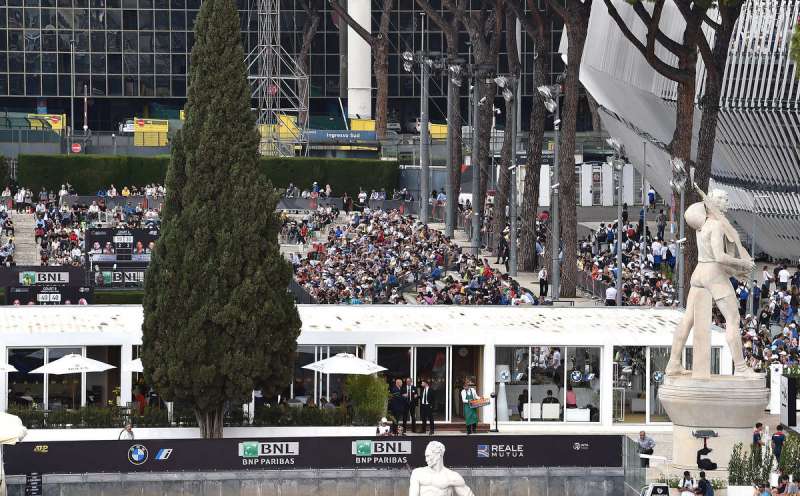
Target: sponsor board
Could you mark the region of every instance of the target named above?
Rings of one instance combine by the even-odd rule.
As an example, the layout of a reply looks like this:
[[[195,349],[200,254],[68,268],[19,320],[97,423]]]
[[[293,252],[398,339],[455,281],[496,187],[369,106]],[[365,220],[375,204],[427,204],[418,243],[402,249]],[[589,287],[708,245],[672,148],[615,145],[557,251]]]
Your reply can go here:
[[[408,463],[408,456],[412,454],[412,442],[400,440],[357,440],[352,442],[351,449],[351,454],[355,456],[355,462],[358,465],[371,464],[404,464]]]
[[[522,444],[477,444],[476,451],[477,458],[523,458],[525,454],[525,446]]]
[[[294,465],[296,461],[296,457],[300,456],[300,443],[295,441],[275,442],[244,441],[238,444],[238,453],[243,466],[252,466],[257,465],[264,466],[287,465]]]

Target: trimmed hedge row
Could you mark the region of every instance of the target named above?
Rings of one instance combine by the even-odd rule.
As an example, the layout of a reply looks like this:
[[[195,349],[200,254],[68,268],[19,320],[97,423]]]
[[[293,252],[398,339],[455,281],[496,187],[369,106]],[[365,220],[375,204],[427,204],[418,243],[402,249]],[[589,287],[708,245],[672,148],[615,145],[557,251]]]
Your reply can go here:
[[[18,156],[17,180],[19,184],[37,191],[42,187],[57,192],[64,183],[69,182],[79,194],[90,195],[113,184],[120,190],[125,184],[141,186],[151,183],[163,183],[169,162],[169,156],[144,157],[132,156],[68,155],[23,155]],[[262,171],[276,188],[285,188],[290,182],[303,189],[309,189],[315,180],[322,188],[330,184],[336,197],[345,192],[355,197],[360,190],[383,189],[390,193],[397,186],[399,171],[395,161],[367,160],[363,159],[295,158],[266,157],[261,159]]]

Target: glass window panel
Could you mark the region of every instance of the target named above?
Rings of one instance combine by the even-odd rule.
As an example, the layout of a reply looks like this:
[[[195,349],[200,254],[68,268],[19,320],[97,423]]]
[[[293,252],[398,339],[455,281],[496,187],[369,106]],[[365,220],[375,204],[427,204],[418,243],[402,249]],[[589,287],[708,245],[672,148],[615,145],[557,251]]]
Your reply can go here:
[[[89,54],[81,53],[76,53],[74,57],[75,65],[75,72],[83,74],[90,72],[90,58]]]
[[[96,30],[101,30],[105,29],[106,25],[106,17],[105,10],[97,9],[92,9],[90,16],[91,29]]]
[[[41,58],[39,53],[25,53],[25,66],[26,72],[33,73],[37,73],[41,72]]]
[[[561,347],[537,346],[531,348],[531,367],[530,371],[531,383],[529,394],[531,403],[540,405],[540,418],[535,417],[536,408],[532,407],[534,414],[530,420],[555,421],[563,420],[564,388],[564,362]],[[550,405],[559,404],[559,408]]]
[[[91,0],[89,5],[93,8],[101,9],[105,7],[105,0]]]
[[[91,36],[91,52],[105,52],[105,44],[106,40],[104,32],[100,31],[101,32],[92,32],[90,38]]]
[[[122,7],[125,9],[136,9],[137,7],[137,0],[122,0]]]
[[[8,58],[6,52],[0,52],[0,73],[4,73],[8,72],[7,66],[7,62]]]
[[[88,32],[78,32],[75,36],[75,50],[78,52],[88,52],[90,49],[89,40],[89,36]]]
[[[153,7],[153,0],[139,0],[138,4],[140,9],[152,9]]]
[[[118,31],[109,31],[106,33],[107,47],[108,52],[121,52],[122,45],[121,40],[121,33]]]
[[[56,0],[41,0],[41,6],[44,7],[55,7],[56,5]]]
[[[564,417],[568,421],[584,421],[599,422],[600,418],[599,412],[600,402],[600,373],[601,369],[600,362],[601,349],[597,347],[567,347],[567,357],[569,368],[565,401],[566,412]]]
[[[139,32],[139,47],[141,52],[154,52],[154,44],[153,40],[154,36],[152,32]]]
[[[531,405],[529,395],[530,373],[529,347],[496,347],[495,351],[496,374],[495,381],[504,381],[505,396],[509,419],[513,421],[527,420],[533,417],[538,405]]]
[[[169,76],[156,76],[156,96],[161,97],[170,97],[170,80]]]
[[[30,348],[26,349],[8,349],[8,363],[19,371],[8,374],[8,405],[27,407],[42,406],[44,402],[44,374],[30,374],[30,371],[44,365],[44,350],[40,348]]]
[[[23,8],[8,8],[8,28],[23,28]]]
[[[172,51],[176,53],[182,53],[186,51],[186,38],[185,33],[181,32],[173,32],[171,36],[172,46]]]
[[[71,33],[66,33],[62,31],[58,35],[58,52],[70,52],[70,42],[72,38]]]
[[[186,77],[180,77],[172,76],[172,92],[173,96],[178,97],[182,97],[186,95]]]
[[[0,6],[0,28],[5,28],[7,24],[7,10],[4,6]],[[0,5],[2,5],[2,2],[0,2]]]
[[[26,78],[26,95],[31,96],[37,96],[41,95],[41,75],[28,75]]]
[[[95,74],[106,74],[106,58],[104,54],[101,53],[91,54],[91,72]]]
[[[136,30],[138,27],[138,18],[136,10],[123,10],[123,30]]]
[[[298,346],[295,358],[294,370],[291,394],[293,398],[303,402],[308,398],[313,398],[314,394],[314,372],[303,368],[302,367],[316,361],[315,356],[315,346]]]
[[[155,30],[168,30],[170,25],[169,20],[169,11],[165,10],[155,10],[154,12]]]
[[[109,54],[107,64],[107,70],[109,74],[122,74],[122,56],[119,54]]]
[[[186,56],[182,55],[172,55],[172,74],[181,75],[186,75]]]
[[[123,54],[123,70],[125,74],[129,74],[133,75],[138,73],[138,56],[135,54]]]
[[[184,30],[186,27],[186,19],[184,11],[178,11],[172,10],[170,16],[171,14],[171,28],[174,30]]]
[[[650,419],[651,422],[669,422],[670,418],[662,405],[658,396],[658,391],[663,381],[665,368],[670,356],[670,347],[650,347],[650,399],[649,397]]]
[[[74,409],[80,407],[82,387],[81,382],[81,374],[71,374],[59,375],[50,374],[46,375],[48,383],[48,407],[50,410],[69,409]],[[64,356],[71,353],[82,354],[81,348],[50,348],[48,351],[48,363],[51,363]]]
[[[645,347],[631,346],[633,347],[614,347],[614,355],[613,412],[614,422],[635,423],[641,424],[645,423],[646,402],[645,392],[648,378],[646,376]]]
[[[390,386],[397,378],[403,379],[410,376],[411,372],[411,353],[412,351],[410,347],[378,347],[378,364],[388,369],[384,374]]]
[[[154,76],[140,76],[140,83],[139,88],[140,96],[154,96],[155,91]]]
[[[121,8],[121,1],[119,0],[106,0],[106,7],[109,8],[113,8],[117,9]]]
[[[158,74],[170,74],[170,56],[168,55],[160,54],[155,57],[155,72]]]
[[[88,7],[88,0],[74,0],[74,6],[77,7],[81,7],[83,8]]]
[[[70,90],[71,84],[71,77],[68,75],[59,75],[58,80],[59,78],[59,96],[70,96],[71,92]]]
[[[84,8],[85,9],[74,9],[74,20],[76,29],[89,29],[89,10]]]
[[[159,9],[168,9],[169,7],[169,1],[167,0],[154,0],[154,8]]]
[[[73,9],[69,8],[59,8],[57,10],[58,28],[61,29],[71,30],[73,27]]]
[[[42,36],[42,50],[44,51],[55,52],[57,49],[57,35],[53,32],[44,32]]]
[[[42,75],[42,94],[46,96],[56,96],[58,93],[58,83],[56,75]]]
[[[112,10],[110,9],[106,11],[106,22],[108,30],[118,30],[122,28],[122,12],[119,10]]]
[[[25,28],[40,28],[40,14],[39,9],[35,8],[26,8],[25,11]]]
[[[186,7],[187,9],[191,9],[198,10],[200,7],[200,0],[186,0]]]
[[[187,32],[187,42],[186,46],[187,48],[186,53],[190,52],[192,47],[194,43],[194,33],[190,31],[191,32]]]
[[[125,96],[138,96],[138,78],[134,76],[126,76],[124,80],[123,89]]]
[[[42,73],[57,73],[57,59],[58,57],[56,53],[42,53]]]
[[[186,8],[186,4],[185,0],[170,0],[170,5],[171,9],[176,10],[182,10]]]
[[[122,81],[121,77],[117,76],[109,76],[107,79],[107,94],[110,96],[122,96]]]
[[[20,52],[24,51],[24,47],[25,45],[23,31],[21,30],[8,30],[8,47],[9,51],[18,51]]]
[[[26,7],[39,7],[39,0],[25,0],[24,3]]]
[[[81,95],[87,94],[90,90],[90,76],[85,74],[75,75],[75,83],[76,95]]]
[[[25,48],[28,52],[41,50],[41,34],[39,30],[25,30]]]
[[[106,78],[102,76],[94,75],[93,74],[91,82],[91,94],[94,96],[102,96],[106,95]]]
[[[134,53],[138,52],[138,37],[136,31],[132,32],[123,32],[123,51],[126,53]]]
[[[6,74],[4,74],[0,73],[0,95],[7,95],[8,93],[8,79]]]
[[[61,53],[63,54],[58,54],[58,58],[59,70],[60,73],[71,73],[71,58],[70,54],[66,53]]]
[[[416,347],[416,386],[421,387],[421,381],[424,380],[429,384],[432,395],[429,399],[434,419],[443,420],[446,416],[447,384],[447,368],[446,363],[447,349],[444,347]],[[453,370],[457,370],[455,366]]]
[[[186,29],[189,30],[193,30],[196,21],[197,15],[197,11],[187,11],[186,18]]]
[[[152,30],[154,26],[153,19],[153,10],[140,10],[138,18],[139,26],[139,30]]]
[[[158,53],[170,53],[170,40],[169,33],[165,32],[155,32],[155,51]]]
[[[24,95],[24,86],[25,82],[24,79],[24,75],[20,74],[9,74],[9,95]]]
[[[154,58],[153,54],[139,54],[139,72],[142,74],[154,74]]]
[[[4,29],[0,29],[0,50],[5,51],[7,50],[7,31]]]
[[[9,72],[24,72],[24,57],[23,52],[9,52]]]

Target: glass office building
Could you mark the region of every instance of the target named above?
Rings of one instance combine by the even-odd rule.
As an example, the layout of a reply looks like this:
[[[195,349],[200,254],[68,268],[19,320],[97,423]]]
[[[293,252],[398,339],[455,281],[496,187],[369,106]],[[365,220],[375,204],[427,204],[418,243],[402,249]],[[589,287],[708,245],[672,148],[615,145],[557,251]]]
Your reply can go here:
[[[193,29],[202,0],[0,0],[0,110],[45,113],[70,113],[70,98],[74,93],[77,125],[82,126],[83,96],[87,96],[89,127],[93,130],[115,130],[119,123],[136,115],[160,118],[176,118],[185,101],[190,54],[194,39]],[[313,116],[328,117],[334,127],[341,122],[341,108],[347,108],[346,39],[339,30],[345,25],[330,11],[326,1],[318,31],[311,47],[309,65],[311,112]],[[423,15],[414,0],[398,0],[391,15],[390,29],[389,88],[391,118],[400,122],[407,129],[418,115],[419,76],[404,72],[400,53],[421,48]],[[298,0],[281,0],[281,43],[288,52],[294,54],[300,50],[306,15]],[[247,53],[257,42],[257,13],[255,0],[238,0],[244,47]],[[523,97],[528,100],[533,92],[533,44],[522,34]],[[431,82],[431,113],[434,120],[442,120],[446,105],[446,79],[436,75]],[[556,51],[562,34],[561,25],[553,25],[549,53],[552,79],[563,70],[563,63]],[[446,48],[443,35],[430,21],[425,27],[427,50],[440,51]],[[587,107],[583,105],[580,127],[582,131],[592,126]],[[459,37],[460,51],[466,60],[469,53],[466,32]],[[504,39],[498,72],[506,71]],[[377,24],[379,7],[373,4],[373,24]],[[465,88],[461,104],[467,116],[467,97]],[[530,107],[523,101],[523,109]]]

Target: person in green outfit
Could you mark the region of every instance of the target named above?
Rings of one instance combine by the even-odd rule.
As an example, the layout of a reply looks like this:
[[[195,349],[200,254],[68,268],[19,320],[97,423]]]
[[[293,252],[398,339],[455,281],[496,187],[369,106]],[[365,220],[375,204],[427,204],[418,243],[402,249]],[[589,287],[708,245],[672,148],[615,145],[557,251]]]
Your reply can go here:
[[[467,435],[476,432],[478,417],[477,409],[470,406],[470,400],[477,399],[478,395],[469,378],[465,378],[464,382],[464,386],[461,392],[461,396],[464,407],[464,415]]]

